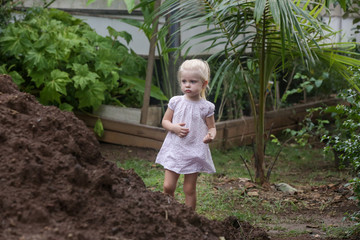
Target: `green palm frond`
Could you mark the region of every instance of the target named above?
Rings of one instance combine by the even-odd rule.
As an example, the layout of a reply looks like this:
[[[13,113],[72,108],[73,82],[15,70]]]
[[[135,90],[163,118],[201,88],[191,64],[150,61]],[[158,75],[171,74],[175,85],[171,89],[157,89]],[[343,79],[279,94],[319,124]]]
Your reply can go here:
[[[221,59],[222,63],[218,72],[214,77],[211,90],[216,90],[216,98],[218,97],[219,89],[227,71],[236,72],[243,80],[247,75],[246,62],[248,58],[253,58],[257,64],[260,72],[259,79],[260,93],[264,90],[273,73],[283,69],[292,61],[302,61],[305,66],[312,66],[318,61],[324,62],[342,74],[346,79],[350,79],[351,73],[347,72],[348,66],[360,66],[359,61],[353,61],[350,49],[337,50],[326,42],[337,34],[329,26],[318,19],[320,13],[327,11],[324,1],[320,0],[223,0],[189,0],[185,1],[165,0],[161,12],[166,13],[173,10],[171,22],[182,22],[182,31],[197,29],[199,33],[184,41],[181,48],[187,49],[186,53],[197,45],[187,45],[196,41],[209,46],[203,50],[208,51],[224,46],[209,58],[209,60]],[[250,95],[254,92],[245,80],[244,82]]]

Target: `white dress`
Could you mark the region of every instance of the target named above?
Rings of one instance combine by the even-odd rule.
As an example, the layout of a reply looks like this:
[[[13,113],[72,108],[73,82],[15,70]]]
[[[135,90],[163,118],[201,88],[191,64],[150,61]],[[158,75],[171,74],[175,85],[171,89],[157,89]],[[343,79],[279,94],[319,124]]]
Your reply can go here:
[[[157,156],[156,163],[161,164],[164,168],[175,172],[179,174],[187,174],[199,172],[214,173],[215,169],[208,144],[203,143],[203,139],[208,132],[208,129],[205,118],[213,115],[215,108],[214,104],[204,99],[197,101],[188,100],[185,96],[176,96],[171,98],[168,105],[169,108],[174,111],[172,123],[185,123],[185,127],[189,128],[189,132],[187,136],[182,138],[178,137],[175,133],[169,131]]]

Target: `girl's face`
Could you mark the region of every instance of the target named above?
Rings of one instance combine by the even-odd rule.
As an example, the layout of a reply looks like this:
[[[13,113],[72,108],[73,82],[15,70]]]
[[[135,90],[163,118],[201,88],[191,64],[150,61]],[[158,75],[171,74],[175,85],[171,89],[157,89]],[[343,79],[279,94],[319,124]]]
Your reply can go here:
[[[203,82],[196,72],[194,71],[184,71],[181,73],[180,82],[181,90],[188,99],[193,100],[200,100],[201,96],[201,91],[206,87],[207,83],[207,81]]]

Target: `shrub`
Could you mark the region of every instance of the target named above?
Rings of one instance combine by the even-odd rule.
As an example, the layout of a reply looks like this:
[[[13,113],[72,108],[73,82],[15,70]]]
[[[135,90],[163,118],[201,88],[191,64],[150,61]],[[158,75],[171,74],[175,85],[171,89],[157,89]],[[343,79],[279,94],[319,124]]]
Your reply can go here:
[[[60,10],[52,9],[31,8],[26,13],[23,20],[19,20],[9,24],[0,36],[0,47],[1,51],[0,62],[0,73],[9,73],[22,91],[28,92],[36,96],[42,104],[58,106],[62,109],[70,110],[77,109],[91,111],[102,104],[130,105],[134,107],[141,106],[142,99],[141,86],[144,82],[146,61],[118,41],[116,37],[123,36],[127,41],[131,41],[131,36],[123,32],[118,32],[108,27],[111,37],[103,37],[99,35],[84,22]],[[163,98],[162,92],[158,89],[154,89],[152,97]]]
[[[360,207],[360,134],[359,136],[360,128],[360,93],[352,89],[349,89],[340,95],[344,100],[346,104],[340,104],[335,107],[328,107],[326,111],[331,113],[335,119],[337,130],[331,134],[325,135],[322,140],[327,141],[327,150],[332,149],[340,153],[339,158],[344,163],[349,163],[355,177],[350,182],[354,190],[354,200],[358,201]],[[356,232],[360,232],[360,211],[352,215],[352,219],[357,222],[354,229]],[[360,76],[359,72],[356,72],[353,77],[354,83],[355,81],[358,85],[360,81]]]

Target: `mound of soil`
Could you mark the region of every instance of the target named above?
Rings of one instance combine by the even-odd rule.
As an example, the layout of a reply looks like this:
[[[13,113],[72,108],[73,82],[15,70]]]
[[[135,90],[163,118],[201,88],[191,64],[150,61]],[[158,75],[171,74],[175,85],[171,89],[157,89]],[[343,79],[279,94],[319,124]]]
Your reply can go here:
[[[126,171],[105,160],[99,150],[100,146],[95,136],[73,113],[60,111],[57,107],[42,106],[32,95],[20,92],[9,76],[0,75],[0,220],[0,239],[13,240],[71,239],[78,240],[92,239],[96,240],[105,239],[213,239],[268,239],[267,234],[262,230],[231,217],[221,222],[209,220],[197,214],[189,208],[162,193],[148,191],[139,176],[132,171]]]

